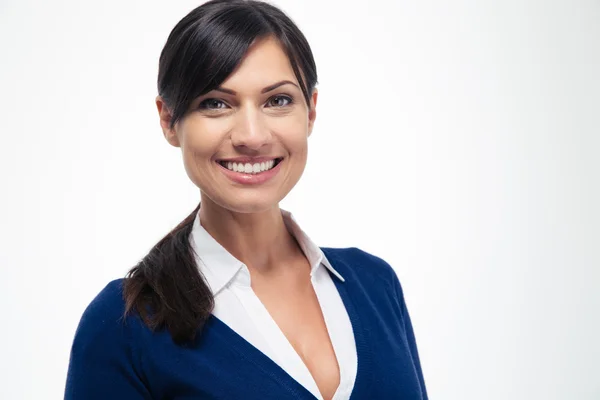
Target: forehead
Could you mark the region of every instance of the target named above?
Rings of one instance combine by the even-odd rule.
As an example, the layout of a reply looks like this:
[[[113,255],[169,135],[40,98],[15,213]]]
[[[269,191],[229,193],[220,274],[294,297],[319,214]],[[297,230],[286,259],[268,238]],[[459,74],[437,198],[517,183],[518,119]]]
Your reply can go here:
[[[289,60],[280,43],[273,36],[256,40],[250,47],[240,64],[228,78],[220,86],[237,91],[252,91],[259,90],[268,85],[283,80],[289,80],[297,84],[298,83]]]

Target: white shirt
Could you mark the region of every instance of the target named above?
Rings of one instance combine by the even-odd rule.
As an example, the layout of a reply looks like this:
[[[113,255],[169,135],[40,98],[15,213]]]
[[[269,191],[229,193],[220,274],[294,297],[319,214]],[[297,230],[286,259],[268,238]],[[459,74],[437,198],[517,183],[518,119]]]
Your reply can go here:
[[[282,369],[314,395],[317,399],[324,400],[314,379],[304,363],[252,289],[250,274],[247,266],[237,259],[216,241],[201,225],[198,212],[190,237],[191,244],[196,254],[196,261],[208,284],[212,291],[215,302],[214,315],[247,341],[278,364]],[[321,250],[300,228],[290,212],[281,210],[287,230],[295,237],[311,266],[311,280],[320,305],[340,369],[340,383],[332,400],[349,400],[356,379],[357,369],[357,351],[352,326],[345,307],[332,279],[326,268],[338,279],[344,280],[342,276],[333,268]]]

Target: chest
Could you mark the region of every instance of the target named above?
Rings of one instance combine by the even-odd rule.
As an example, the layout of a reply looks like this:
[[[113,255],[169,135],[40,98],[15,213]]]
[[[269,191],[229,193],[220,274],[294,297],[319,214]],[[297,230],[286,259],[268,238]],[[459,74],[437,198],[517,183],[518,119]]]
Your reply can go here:
[[[340,367],[318,297],[314,287],[310,280],[302,277],[289,281],[283,281],[278,284],[264,282],[253,280],[253,290],[283,335],[300,359],[310,374],[323,398],[327,400],[332,399],[340,383]]]
[[[202,333],[191,347],[175,347],[167,332],[148,334],[148,339],[135,342],[148,342],[144,357],[144,369],[141,373],[153,398],[180,400],[230,398],[253,400],[278,399],[315,400],[314,392],[308,391],[306,386],[263,353],[260,346],[254,346],[238,333],[244,331],[244,324],[236,326],[236,321],[242,320],[241,315],[224,314],[232,317],[224,323],[219,317],[211,318],[203,329]],[[352,365],[356,368],[349,375],[347,370],[342,376],[352,375],[353,379],[346,392],[335,398],[355,400],[370,398],[398,398],[414,400],[426,399],[419,386],[419,380],[402,320],[398,318],[397,304],[389,299],[384,286],[369,290],[357,280],[347,279],[346,283],[334,282],[352,325],[341,330],[354,332],[352,351],[341,351],[340,363],[344,366]],[[325,365],[334,358],[330,355],[320,359],[319,350],[324,348],[319,342],[318,329],[309,329],[313,334],[296,334],[295,330],[303,331],[319,313],[301,305],[314,300],[283,290],[289,302],[278,302],[274,292],[262,294],[263,300],[281,326],[281,332],[287,332],[290,342],[303,358],[311,371],[324,398],[328,398],[327,385],[321,377],[328,374],[318,370],[320,362]],[[356,353],[357,358],[344,359],[344,353]],[[233,303],[221,303],[222,309],[230,310]],[[339,343],[340,337],[334,338],[334,343]]]

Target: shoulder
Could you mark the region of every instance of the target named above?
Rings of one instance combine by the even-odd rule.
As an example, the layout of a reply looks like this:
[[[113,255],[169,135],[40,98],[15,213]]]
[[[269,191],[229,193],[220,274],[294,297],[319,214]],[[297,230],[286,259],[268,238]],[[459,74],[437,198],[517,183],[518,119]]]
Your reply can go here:
[[[123,298],[123,279],[118,279],[110,282],[98,293],[85,309],[76,330],[71,349],[65,391],[65,398],[103,399],[108,398],[140,398],[139,393],[145,390],[139,378],[143,371],[143,365],[139,342],[139,324],[136,316],[125,316],[125,302]]]
[[[125,307],[125,303],[123,297],[123,278],[110,281],[94,298],[85,309],[82,318],[82,322],[89,319],[93,320],[95,322],[106,322],[107,319],[111,319],[123,315]]]
[[[388,262],[380,257],[356,247],[340,248],[335,248],[321,247],[322,250],[329,261],[333,266],[343,277],[350,276],[364,282],[371,282],[375,283],[384,282],[395,288],[399,283],[396,272]]]
[[[75,335],[73,346],[73,350],[86,351],[92,350],[98,343],[113,343],[115,346],[127,340],[127,334],[124,322],[125,303],[123,297],[123,279],[115,279],[107,284],[94,298],[88,305],[84,311],[79,322]]]

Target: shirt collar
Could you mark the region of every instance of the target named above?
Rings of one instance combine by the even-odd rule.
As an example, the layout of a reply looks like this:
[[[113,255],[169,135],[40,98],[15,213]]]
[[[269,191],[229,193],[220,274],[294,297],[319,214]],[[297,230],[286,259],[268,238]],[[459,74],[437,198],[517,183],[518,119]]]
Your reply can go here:
[[[236,277],[239,272],[248,272],[243,263],[237,259],[212,237],[201,224],[198,211],[195,218],[190,236],[190,242],[195,253],[196,262],[212,291],[213,296],[217,294]],[[311,266],[311,277],[322,264],[334,275],[344,283],[344,278],[332,266],[321,249],[312,241],[300,227],[292,214],[288,211],[281,209],[282,216],[287,229],[295,238]]]

